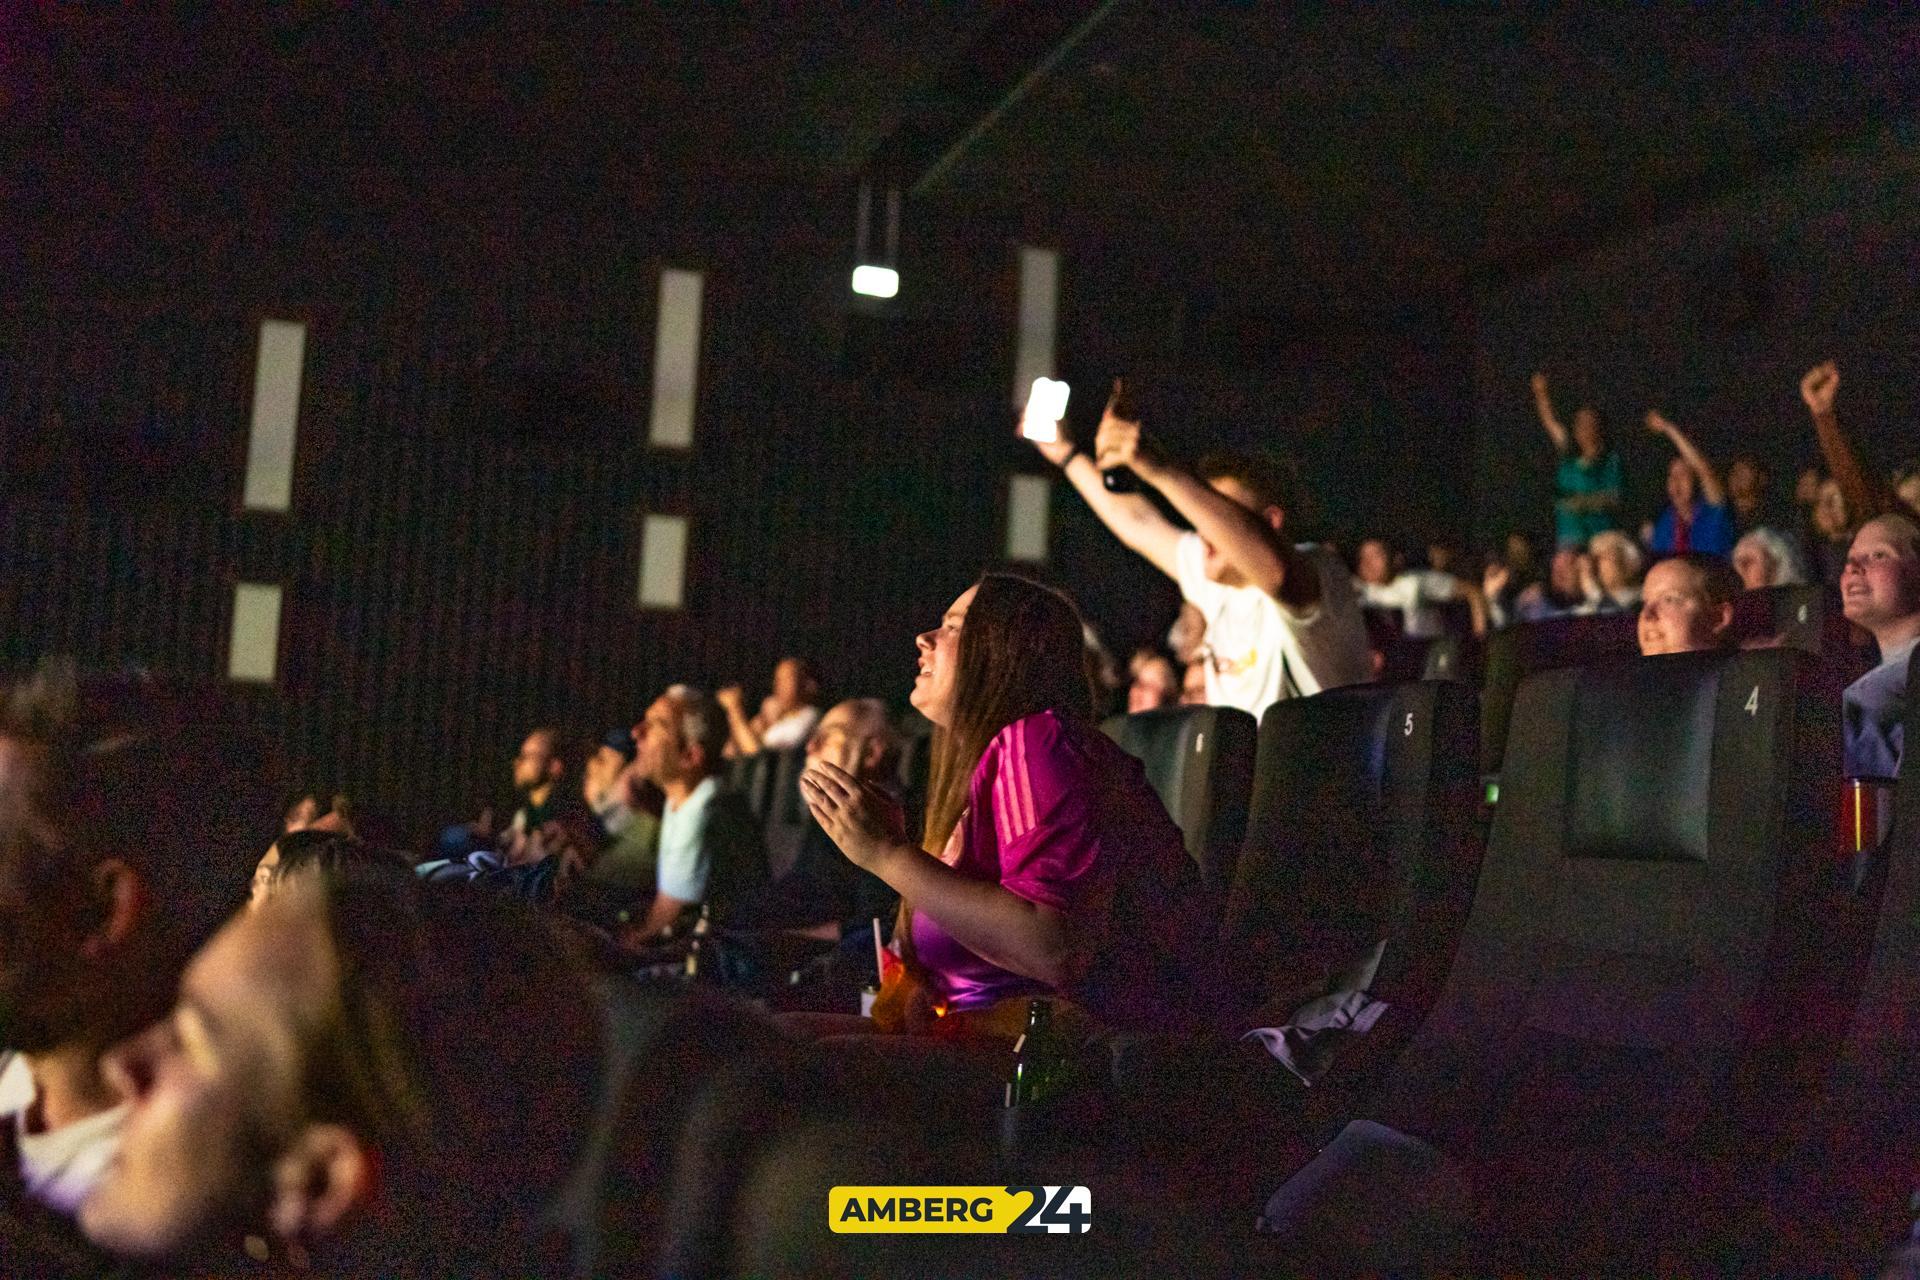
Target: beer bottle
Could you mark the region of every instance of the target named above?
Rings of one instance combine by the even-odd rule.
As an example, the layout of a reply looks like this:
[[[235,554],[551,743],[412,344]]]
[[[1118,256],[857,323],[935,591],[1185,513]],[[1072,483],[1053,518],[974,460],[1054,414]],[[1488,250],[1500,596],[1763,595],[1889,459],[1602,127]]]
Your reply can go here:
[[[1014,1058],[1006,1093],[1006,1105],[1019,1106],[1045,1100],[1056,1092],[1061,1081],[1062,1067],[1060,1047],[1053,1029],[1051,1000],[1033,999],[1029,1003],[1026,1028],[1014,1045]]]

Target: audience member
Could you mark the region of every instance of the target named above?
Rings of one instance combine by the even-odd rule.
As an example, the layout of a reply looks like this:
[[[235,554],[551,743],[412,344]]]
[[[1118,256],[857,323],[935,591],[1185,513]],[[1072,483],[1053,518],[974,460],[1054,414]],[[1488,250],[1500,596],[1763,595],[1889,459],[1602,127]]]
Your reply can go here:
[[[1725,478],[1728,510],[1736,534],[1742,535],[1760,527],[1787,529],[1793,527],[1789,514],[1773,500],[1770,494],[1771,473],[1763,462],[1748,454],[1739,454],[1730,459]]]
[[[1726,492],[1716,471],[1683,432],[1657,410],[1650,410],[1645,419],[1650,432],[1665,437],[1674,447],[1678,456],[1670,462],[1666,487],[1668,503],[1653,522],[1645,541],[1657,556],[1692,551],[1724,556],[1731,551],[1734,539],[1732,522],[1726,504]]]
[[[846,859],[818,823],[809,821],[798,845],[792,865],[780,878],[752,894],[730,922],[739,927],[802,929],[831,926],[831,940],[837,940],[849,930],[865,930],[873,919],[891,920],[899,897],[886,883]],[[902,739],[893,726],[886,705],[878,699],[864,698],[841,702],[825,713],[806,747],[807,759],[828,761],[846,775],[897,798]]]
[[[1468,605],[1475,635],[1484,635],[1487,629],[1486,599],[1480,588],[1449,573],[1433,568],[1421,570],[1398,570],[1394,553],[1383,539],[1363,540],[1356,554],[1355,590],[1365,607],[1398,611],[1401,634],[1413,639],[1434,639],[1447,633],[1447,619],[1440,606],[1457,600]]]
[[[1911,461],[1896,469],[1893,476],[1893,485],[1896,497],[1912,511],[1920,512],[1920,461]]]
[[[366,843],[351,835],[314,827],[284,834],[259,860],[252,877],[249,904],[256,909],[293,877],[305,873],[339,875],[356,866],[369,865],[400,871],[412,870],[412,859],[403,852]]]
[[[1209,705],[1207,690],[1207,665],[1204,659],[1193,662],[1184,669],[1181,681],[1179,704],[1183,706],[1200,706]]]
[[[1617,530],[1594,535],[1588,554],[1579,561],[1582,602],[1575,611],[1582,614],[1625,613],[1638,610],[1641,602],[1641,578],[1643,557],[1638,545]]]
[[[188,967],[173,1013],[108,1054],[107,1070],[128,1108],[120,1154],[81,1208],[81,1223],[93,1241],[118,1253],[223,1274],[256,1269],[241,1251],[246,1237],[268,1241],[286,1269],[336,1276],[538,1275],[551,1256],[541,1240],[540,1215],[574,1163],[595,1101],[600,1022],[591,992],[553,933],[520,905],[458,885],[430,886],[405,876],[363,872],[336,879],[308,877],[227,925]]]
[[[0,698],[0,1052],[0,1095],[8,1099],[0,1129],[0,1269],[12,1274],[59,1270],[48,1258],[27,1263],[33,1239],[78,1244],[65,1223],[109,1167],[121,1142],[128,1113],[103,1075],[102,1056],[110,1045],[160,1015],[189,956],[244,900],[246,876],[274,822],[273,800],[259,778],[260,747],[225,722],[220,705],[167,696],[146,680],[80,678],[69,664],[51,663]]]
[[[1851,545],[1853,517],[1839,481],[1829,476],[1821,479],[1816,487],[1816,500],[1811,512],[1811,526],[1808,539],[1815,571],[1822,586],[1838,588]]]
[[[1584,599],[1581,589],[1581,567],[1586,553],[1575,547],[1560,547],[1549,563],[1548,577],[1511,596],[1513,609],[1493,612],[1493,625],[1504,626],[1513,621],[1532,622],[1567,616],[1577,611]],[[1496,564],[1489,567],[1484,580],[1484,593],[1491,600],[1500,598],[1509,588],[1508,572],[1503,565]]]
[[[674,685],[653,702],[632,732],[638,748],[634,768],[664,794],[657,858],[657,886],[652,903],[635,931],[641,940],[655,937],[704,903],[718,919],[766,875],[765,855],[758,828],[744,798],[721,787],[720,778],[729,729],[728,721],[713,698],[687,685]]]
[[[1651,656],[1708,650],[1732,646],[1733,599],[1742,591],[1740,580],[1724,558],[1693,550],[1656,562],[1646,575],[1637,631],[1641,654]]]
[[[1839,488],[1849,518],[1861,523],[1890,511],[1900,511],[1911,518],[1920,519],[1920,510],[1901,500],[1892,487],[1862,466],[1855,449],[1838,422],[1835,406],[1841,379],[1836,362],[1828,361],[1812,368],[1802,379],[1800,389],[1815,426],[1818,445],[1830,476]]]
[[[610,730],[589,758],[583,777],[582,796],[598,827],[600,843],[584,867],[585,880],[623,897],[652,896],[657,885],[657,860],[660,825],[658,789],[647,782],[633,766],[636,745],[631,729]]]
[[[1583,548],[1595,534],[1616,528],[1622,493],[1622,473],[1619,455],[1607,447],[1596,410],[1586,404],[1576,410],[1571,433],[1560,421],[1553,408],[1546,374],[1537,372],[1531,380],[1536,411],[1560,459],[1556,473],[1555,529],[1557,546]]]
[[[1854,539],[1842,580],[1843,613],[1850,621],[1872,634],[1879,648],[1879,664],[1846,689],[1843,700],[1846,775],[1858,778],[1897,778],[1901,761],[1907,671],[1920,635],[1920,522],[1895,511],[1869,520]]]
[[[765,750],[783,750],[804,745],[820,718],[820,683],[809,665],[799,657],[785,657],[774,667],[772,691],[753,718],[746,717],[743,691],[737,685],[720,689],[714,697],[727,716],[729,729],[728,756],[746,756]]]
[[[1770,587],[1804,584],[1806,577],[1797,550],[1784,536],[1771,527],[1762,525],[1749,530],[1735,545],[1730,561],[1747,590],[1757,590]]]
[[[933,779],[923,848],[906,843],[902,812],[886,795],[822,758],[810,761],[801,785],[815,817],[848,857],[901,893],[906,926],[895,930],[909,980],[875,1016],[886,1025],[920,1031],[939,1023],[942,1032],[964,1034],[968,1024],[1010,1035],[1020,1027],[1028,995],[1058,993],[1115,1026],[1147,1027],[1188,1022],[1204,989],[1194,983],[1208,917],[1196,871],[1140,764],[1096,729],[1076,608],[1058,592],[1009,575],[988,574],[956,600],[936,629],[917,637],[920,667],[911,700],[936,726]]]
[[[1159,709],[1177,704],[1181,695],[1180,676],[1171,660],[1157,649],[1149,647],[1138,650],[1130,661],[1131,680],[1128,691],[1127,710],[1128,714]]]
[[[1367,643],[1347,572],[1338,559],[1316,544],[1291,545],[1282,536],[1294,492],[1286,470],[1250,455],[1216,455],[1202,460],[1195,474],[1171,462],[1120,407],[1125,388],[1117,381],[1096,437],[1096,461],[1064,436],[1036,447],[1063,472],[1107,527],[1124,543],[1178,583],[1185,599],[1198,607],[1206,622],[1208,700],[1215,704],[1241,707],[1258,717],[1274,701],[1368,679]],[[1106,488],[1102,472],[1126,467],[1162,494],[1195,529],[1183,534],[1143,494],[1118,494]]]

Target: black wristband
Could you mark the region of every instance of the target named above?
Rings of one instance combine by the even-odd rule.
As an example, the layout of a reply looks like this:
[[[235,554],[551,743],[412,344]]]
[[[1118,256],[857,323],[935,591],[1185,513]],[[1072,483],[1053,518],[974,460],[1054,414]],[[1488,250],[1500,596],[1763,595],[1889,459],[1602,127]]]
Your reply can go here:
[[[1088,456],[1078,445],[1074,445],[1065,459],[1059,465],[1059,469],[1064,473],[1068,469],[1075,457]]]

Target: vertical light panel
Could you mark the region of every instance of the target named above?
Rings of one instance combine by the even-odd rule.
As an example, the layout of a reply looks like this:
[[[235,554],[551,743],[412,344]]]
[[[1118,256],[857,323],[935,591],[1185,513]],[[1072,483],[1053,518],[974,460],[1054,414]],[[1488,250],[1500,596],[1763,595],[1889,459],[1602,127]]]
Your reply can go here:
[[[264,320],[260,326],[242,509],[281,512],[290,510],[297,425],[303,373],[306,325],[294,321]]]
[[[236,583],[229,657],[229,677],[235,681],[272,684],[276,677],[283,590],[278,584]]]
[[[638,602],[642,608],[679,609],[683,605],[689,530],[688,521],[682,517],[662,515],[647,515],[643,522],[641,542]]]
[[[1008,507],[1006,553],[1008,560],[1040,562],[1047,560],[1051,490],[1051,482],[1048,477],[1036,475],[1014,475],[1010,481]]]
[[[703,276],[697,271],[668,268],[661,272],[655,348],[649,444],[657,447],[688,448],[692,445],[697,392]]]
[[[1058,251],[1022,245],[1019,252],[1019,309],[1013,403],[1023,407],[1034,379],[1054,376],[1055,347],[1059,294],[1060,261]]]

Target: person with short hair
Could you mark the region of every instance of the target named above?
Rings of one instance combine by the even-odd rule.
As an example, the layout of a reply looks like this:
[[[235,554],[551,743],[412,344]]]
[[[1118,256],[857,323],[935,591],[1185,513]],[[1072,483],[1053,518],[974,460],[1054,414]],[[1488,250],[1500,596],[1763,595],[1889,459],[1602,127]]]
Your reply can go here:
[[[1698,551],[1679,554],[1656,562],[1645,577],[1638,626],[1638,640],[1642,655],[1653,656],[1730,648],[1735,639],[1731,628],[1734,598],[1742,591],[1741,581],[1724,558]]]
[[[550,1258],[541,1217],[578,1159],[596,1102],[601,1019],[591,990],[560,939],[525,905],[460,884],[440,885],[363,869],[338,878],[308,876],[223,928],[188,966],[171,1013],[108,1053],[105,1069],[127,1109],[121,1152],[80,1207],[80,1223],[93,1242],[122,1255],[222,1274],[257,1268],[241,1251],[264,1242],[281,1266],[321,1276],[541,1275]]]
[[[1796,547],[1786,537],[1770,527],[1764,525],[1748,530],[1735,545],[1730,561],[1748,591],[1780,586],[1801,585],[1806,582],[1806,575]]]
[[[805,659],[787,656],[775,665],[771,691],[754,717],[746,717],[744,692],[738,685],[721,688],[714,697],[728,718],[730,736],[726,749],[728,756],[754,755],[763,750],[783,750],[804,745],[821,717],[819,680]]]
[[[1583,601],[1573,612],[1584,615],[1634,612],[1640,607],[1643,557],[1640,548],[1627,536],[1617,531],[1609,531],[1595,535],[1589,546],[1587,555],[1580,560],[1580,581]]]
[[[1412,639],[1436,639],[1448,633],[1447,619],[1442,606],[1457,600],[1467,605],[1474,634],[1484,636],[1488,625],[1486,600],[1479,586],[1437,568],[1403,569],[1391,547],[1384,539],[1368,538],[1356,550],[1354,581],[1362,606],[1398,613],[1400,634]]]
[[[311,874],[338,876],[357,866],[375,866],[391,871],[409,871],[414,863],[406,853],[361,841],[351,834],[319,827],[286,833],[268,849],[255,868],[251,884],[249,907],[257,908],[296,876]]]
[[[694,687],[676,683],[655,699],[633,731],[637,774],[660,787],[665,799],[659,834],[656,891],[646,913],[633,931],[639,941],[653,938],[705,903],[718,919],[749,889],[765,878],[765,855],[758,828],[744,798],[722,787],[720,775],[725,766],[724,750],[730,734],[729,719],[715,700]]]
[[[1897,778],[1903,754],[1903,723],[1908,671],[1920,633],[1920,523],[1901,512],[1889,512],[1865,523],[1855,538],[1842,575],[1842,608],[1847,619],[1871,633],[1879,649],[1879,664],[1848,687],[1843,696],[1843,735],[1847,776],[1855,778]]]
[[[246,877],[278,816],[276,802],[257,776],[261,751],[221,699],[199,691],[174,693],[145,678],[82,677],[69,662],[48,662],[35,675],[0,694],[0,1099],[0,1268],[18,1275],[41,1268],[6,1255],[18,1224],[36,1223],[54,1237],[102,1176],[120,1145],[128,1114],[103,1073],[102,1056],[111,1044],[159,1016],[188,957],[245,899]]]
[[[1258,717],[1275,701],[1366,681],[1371,672],[1366,637],[1348,572],[1338,558],[1318,544],[1292,544],[1282,536],[1295,501],[1291,471],[1251,454],[1216,453],[1203,458],[1192,472],[1176,464],[1160,450],[1125,404],[1125,382],[1116,380],[1090,456],[1064,436],[1035,445],[1066,477],[1105,525],[1126,545],[1177,583],[1185,599],[1198,607],[1205,620],[1208,701],[1241,708]],[[1144,494],[1118,494],[1106,488],[1104,472],[1125,467],[1162,494],[1193,529],[1181,532]]]
[[[1181,692],[1179,675],[1173,663],[1164,653],[1153,647],[1144,647],[1135,653],[1129,664],[1131,676],[1126,708],[1128,715],[1177,705]]]

